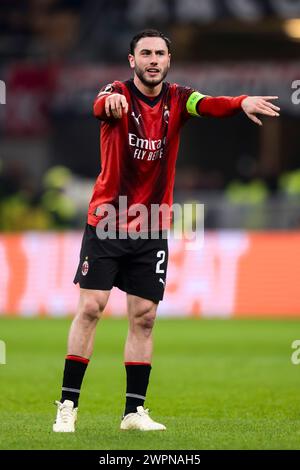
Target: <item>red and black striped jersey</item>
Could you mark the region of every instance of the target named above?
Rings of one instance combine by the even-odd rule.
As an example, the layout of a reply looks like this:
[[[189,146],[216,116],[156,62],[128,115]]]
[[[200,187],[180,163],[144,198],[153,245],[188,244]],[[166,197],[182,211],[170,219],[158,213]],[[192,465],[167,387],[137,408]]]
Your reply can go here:
[[[88,211],[88,223],[95,227],[103,214],[103,207],[110,203],[115,209],[118,216],[122,215],[119,212],[119,196],[126,196],[128,208],[136,204],[144,204],[149,211],[152,204],[166,204],[172,206],[176,162],[179,145],[180,129],[190,116],[186,105],[194,89],[164,82],[160,94],[153,99],[141,94],[132,79],[124,82],[116,81],[102,88],[94,104],[94,113],[101,121],[100,143],[101,159],[101,171],[97,179]],[[123,94],[126,98],[128,103],[128,112],[123,114],[121,119],[110,118],[104,113],[97,116],[97,105],[111,93]]]

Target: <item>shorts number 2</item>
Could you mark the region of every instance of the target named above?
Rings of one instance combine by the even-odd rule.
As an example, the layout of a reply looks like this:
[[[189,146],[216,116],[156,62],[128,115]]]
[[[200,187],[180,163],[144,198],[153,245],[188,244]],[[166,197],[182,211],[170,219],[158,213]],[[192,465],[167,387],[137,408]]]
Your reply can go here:
[[[164,269],[161,269],[161,265],[163,264],[165,260],[165,256],[166,254],[165,250],[161,250],[157,252],[157,258],[162,258],[158,260],[156,264],[156,273],[163,274],[165,272]]]

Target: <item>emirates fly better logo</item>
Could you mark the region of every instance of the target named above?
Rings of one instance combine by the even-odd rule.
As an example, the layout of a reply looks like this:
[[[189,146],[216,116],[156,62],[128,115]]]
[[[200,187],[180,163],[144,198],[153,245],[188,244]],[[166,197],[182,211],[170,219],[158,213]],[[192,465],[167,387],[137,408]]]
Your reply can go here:
[[[164,153],[164,149],[166,142],[166,138],[154,140],[152,139],[144,139],[139,137],[133,133],[128,134],[130,148],[132,148],[133,152],[133,158],[138,160],[153,161],[162,158]],[[137,122],[141,115],[137,116],[139,117],[133,116]]]

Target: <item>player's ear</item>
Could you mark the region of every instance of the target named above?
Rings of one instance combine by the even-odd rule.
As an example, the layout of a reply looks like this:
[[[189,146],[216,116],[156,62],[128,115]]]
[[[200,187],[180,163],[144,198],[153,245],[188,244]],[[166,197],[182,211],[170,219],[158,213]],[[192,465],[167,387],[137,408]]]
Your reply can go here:
[[[131,69],[132,67],[132,70],[135,66],[135,60],[133,55],[131,54],[129,54],[128,57],[129,62],[130,66]]]

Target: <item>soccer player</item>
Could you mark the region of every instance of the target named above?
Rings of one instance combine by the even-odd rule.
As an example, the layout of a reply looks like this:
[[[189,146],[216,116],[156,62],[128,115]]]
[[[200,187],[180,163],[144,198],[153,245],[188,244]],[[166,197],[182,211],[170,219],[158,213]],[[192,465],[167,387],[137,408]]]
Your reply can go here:
[[[145,30],[133,37],[130,46],[129,62],[134,78],[123,82],[116,81],[102,88],[94,103],[94,114],[101,122],[101,148],[102,170],[96,182],[89,207],[87,222],[82,242],[79,265],[74,281],[80,285],[80,295],[78,309],[70,329],[67,355],[65,361],[61,399],[57,403],[57,416],[53,432],[74,432],[80,391],[84,375],[92,353],[96,327],[108,300],[112,287],[116,286],[126,292],[129,326],[124,355],[127,383],[124,415],[120,425],[122,430],[136,429],[141,431],[166,430],[165,426],[154,421],[144,407],[152,360],[152,332],[158,304],[164,294],[168,256],[167,238],[163,235],[168,220],[158,221],[156,237],[140,237],[136,239],[122,236],[130,231],[130,223],[136,219],[130,210],[137,204],[143,204],[150,212],[150,206],[166,204],[171,208],[180,129],[191,116],[210,116],[221,117],[230,116],[242,110],[255,123],[263,125],[257,114],[276,117],[280,109],[271,102],[276,96],[252,97],[245,95],[234,97],[215,97],[207,96],[191,88],[165,82],[170,66],[170,40],[157,30]],[[111,207],[115,210],[115,225],[117,237],[102,237],[98,229]],[[127,209],[121,209],[120,196],[127,196]],[[148,220],[144,220],[143,234],[149,232]]]

